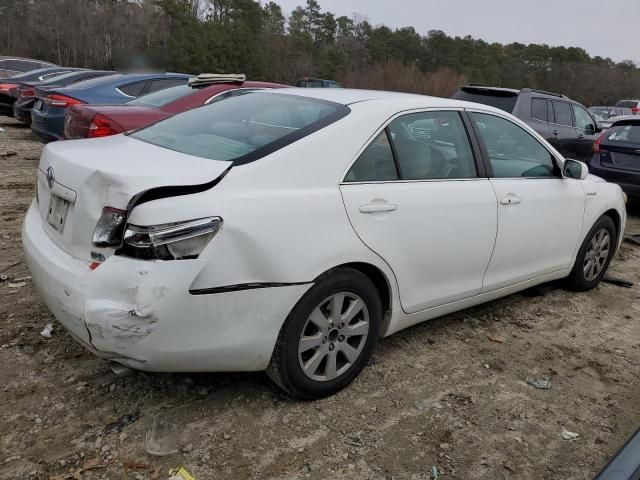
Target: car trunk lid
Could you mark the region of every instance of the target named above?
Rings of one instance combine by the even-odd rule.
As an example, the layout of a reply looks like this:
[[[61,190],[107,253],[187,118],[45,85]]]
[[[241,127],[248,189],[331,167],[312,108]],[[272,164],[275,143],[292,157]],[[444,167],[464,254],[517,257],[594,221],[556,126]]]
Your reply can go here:
[[[231,162],[207,160],[173,151],[122,135],[99,139],[47,144],[40,160],[37,183],[40,215],[43,227],[49,236],[60,248],[76,258],[89,262],[113,254],[113,249],[98,249],[92,245],[93,232],[105,206],[125,210],[132,208],[131,201],[142,193],[162,187],[187,187],[179,190],[189,192],[189,187],[196,187],[216,180],[231,166]],[[168,188],[166,196],[171,196],[172,189]]]
[[[599,147],[601,164],[606,167],[616,169],[636,172],[640,172],[640,123],[628,123],[616,124],[607,131],[602,140]]]

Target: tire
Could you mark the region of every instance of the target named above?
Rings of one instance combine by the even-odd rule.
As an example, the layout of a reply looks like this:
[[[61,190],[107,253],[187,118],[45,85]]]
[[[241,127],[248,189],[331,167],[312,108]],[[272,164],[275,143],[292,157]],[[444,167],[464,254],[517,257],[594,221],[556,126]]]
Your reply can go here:
[[[369,278],[357,270],[350,268],[337,268],[320,276],[313,287],[300,299],[288,316],[280,332],[267,371],[270,378],[281,388],[293,397],[310,400],[332,395],[350,384],[362,371],[374,348],[379,335],[382,316],[381,300],[377,289]],[[340,321],[333,321],[337,316],[334,312],[340,309]]]
[[[613,220],[607,216],[602,216],[596,222],[587,234],[583,243],[578,253],[573,269],[567,280],[569,288],[576,291],[587,291],[592,289],[600,282],[608,267],[616,248],[617,242],[617,234]],[[594,256],[598,264],[594,267]],[[591,258],[591,264],[588,263]],[[605,256],[605,248],[607,248]]]

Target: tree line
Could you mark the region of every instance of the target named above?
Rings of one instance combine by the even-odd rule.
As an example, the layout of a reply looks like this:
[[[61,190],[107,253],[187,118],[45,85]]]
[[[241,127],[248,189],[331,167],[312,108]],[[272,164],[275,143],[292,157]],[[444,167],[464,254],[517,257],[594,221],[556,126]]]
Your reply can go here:
[[[591,57],[584,49],[559,46],[490,43],[470,37],[451,36],[437,29],[422,35],[410,26],[396,29],[374,24],[362,16],[346,17],[323,11],[316,0],[308,0],[305,6],[285,13],[277,3],[252,0],[0,0],[0,55],[27,56],[66,65],[105,69],[122,69],[136,64],[136,59],[144,57],[170,71],[189,72],[223,72],[246,73],[250,79],[290,83],[305,75],[338,80],[350,87],[383,89],[449,96],[466,82],[515,88],[530,87],[563,93],[588,105],[610,105],[620,99],[640,97],[640,69],[631,61],[616,62],[609,58]]]

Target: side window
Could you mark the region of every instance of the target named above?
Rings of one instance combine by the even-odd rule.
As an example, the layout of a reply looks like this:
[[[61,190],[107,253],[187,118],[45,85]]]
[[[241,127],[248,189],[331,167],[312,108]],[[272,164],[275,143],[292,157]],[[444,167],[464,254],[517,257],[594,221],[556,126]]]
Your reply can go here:
[[[387,133],[386,128],[373,140],[356,161],[345,177],[346,182],[387,181],[397,180],[398,178],[392,150]]]
[[[595,127],[594,122],[590,114],[583,108],[574,104],[572,105],[575,117],[575,121],[576,127],[585,130],[590,130],[595,132]]]
[[[555,123],[562,125],[571,126],[573,125],[571,112],[571,108],[570,104],[566,102],[554,101],[553,103],[555,114]]]
[[[182,85],[187,83],[187,78],[182,79],[178,78],[171,78],[169,79],[165,79],[153,80],[147,92],[145,93],[150,93],[174,86]]]
[[[547,101],[543,99],[535,98],[531,100],[531,114],[532,118],[546,122],[548,121],[547,112]]]
[[[519,126],[505,119],[492,115],[477,113],[471,113],[477,132],[485,144],[495,178],[536,177],[550,177],[557,176],[557,170],[550,152],[534,137]]]
[[[448,111],[446,112],[429,112],[409,114],[397,118],[388,125],[396,151],[401,178],[411,180],[461,178],[472,178],[478,176],[474,158],[465,127],[458,112]]]
[[[132,83],[118,88],[121,92],[128,96],[133,97],[137,97],[141,95],[147,82],[145,81],[139,81],[141,82]]]

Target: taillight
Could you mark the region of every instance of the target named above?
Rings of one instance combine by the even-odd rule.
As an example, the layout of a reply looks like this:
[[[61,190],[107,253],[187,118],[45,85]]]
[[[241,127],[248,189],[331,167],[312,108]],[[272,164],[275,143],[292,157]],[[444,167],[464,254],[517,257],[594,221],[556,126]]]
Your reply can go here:
[[[125,131],[123,127],[116,122],[101,114],[96,114],[93,118],[88,130],[87,138],[105,137],[121,133]]]
[[[95,228],[93,236],[93,245],[97,247],[109,247],[113,248],[121,246],[127,215],[127,211],[107,206],[103,208],[102,214]]]
[[[74,105],[84,103],[79,100],[65,95],[55,94],[49,94],[42,100],[47,104],[51,106],[58,107],[66,108]]]
[[[593,146],[592,151],[593,149],[593,153],[599,153],[600,151],[600,145],[605,136],[607,132],[606,130],[602,132],[602,133],[597,139],[594,143]]]
[[[14,84],[4,84],[0,83],[0,94],[8,94],[15,90],[16,90],[17,86]]]
[[[21,97],[28,98],[35,97],[35,89],[31,87],[20,87],[18,91],[18,96]]]
[[[149,226],[127,225],[124,236],[122,249],[118,253],[122,255],[145,260],[180,260],[197,258],[211,240],[222,227],[222,219],[218,217],[208,217],[195,220],[177,223]]]
[[[631,108],[632,114],[635,115],[639,112],[640,112],[640,108],[638,107],[633,107],[635,108]]]

